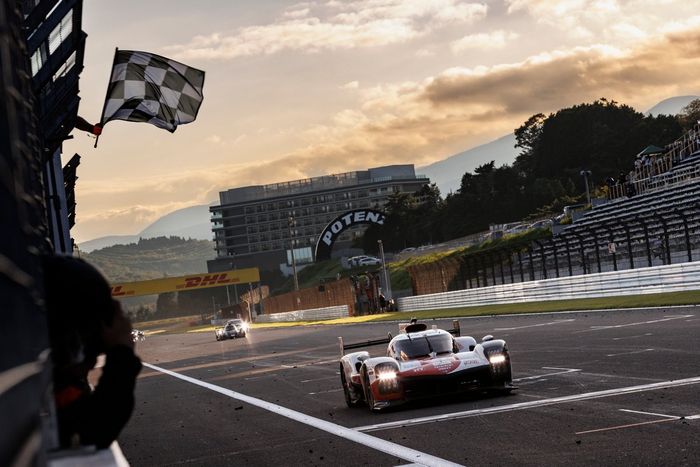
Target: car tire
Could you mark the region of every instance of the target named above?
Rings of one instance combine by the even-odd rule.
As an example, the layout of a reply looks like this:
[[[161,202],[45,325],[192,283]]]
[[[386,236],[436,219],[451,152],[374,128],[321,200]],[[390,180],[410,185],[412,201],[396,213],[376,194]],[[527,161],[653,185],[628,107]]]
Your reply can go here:
[[[363,385],[363,389],[365,397],[365,400],[369,409],[371,413],[376,413],[379,411],[374,408],[374,404],[375,400],[371,390],[371,386],[369,380],[369,375],[368,377],[366,366],[363,366],[361,370],[362,379]]]
[[[361,401],[357,400],[353,401],[350,391],[349,387],[342,364],[340,366],[341,385],[342,383],[346,405],[350,408],[354,408],[360,405]]]

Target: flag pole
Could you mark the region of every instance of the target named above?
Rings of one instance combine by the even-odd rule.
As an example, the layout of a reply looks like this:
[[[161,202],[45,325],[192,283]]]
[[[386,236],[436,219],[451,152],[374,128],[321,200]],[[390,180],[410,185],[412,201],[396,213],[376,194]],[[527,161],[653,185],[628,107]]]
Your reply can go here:
[[[101,128],[104,128],[104,124],[107,123],[102,121],[106,108],[109,96],[110,95],[111,81],[112,74],[116,63],[118,51],[118,47],[115,47],[115,51],[112,66],[110,72],[105,98],[99,124]],[[96,135],[95,143],[93,147],[96,148],[99,140],[100,135]]]

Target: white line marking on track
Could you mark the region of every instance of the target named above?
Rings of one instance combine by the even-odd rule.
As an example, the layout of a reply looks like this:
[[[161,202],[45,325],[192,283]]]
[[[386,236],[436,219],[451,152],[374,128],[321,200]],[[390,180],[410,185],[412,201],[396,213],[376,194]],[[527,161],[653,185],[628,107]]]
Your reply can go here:
[[[666,419],[656,420],[616,426],[602,428],[583,431],[574,433],[577,435],[593,433],[607,431],[615,430],[640,426],[661,423],[670,422],[680,420],[676,418],[677,419]]]
[[[580,369],[562,369],[563,371],[532,376],[513,379],[513,382],[517,382],[529,380],[533,380],[540,379],[545,377],[550,376],[565,374],[583,371]]]
[[[680,315],[678,316],[671,316],[666,318],[655,320],[650,320],[642,322],[637,322],[617,325],[601,326],[591,326],[591,328],[587,330],[576,331],[575,333],[580,333],[620,328],[647,324],[651,324],[692,317],[695,315]]]
[[[306,383],[319,381],[331,379],[335,379],[337,378],[337,374],[336,376],[332,376],[320,378],[310,379],[305,380],[301,380],[300,383]]]
[[[608,357],[612,357],[624,355],[629,355],[642,353],[651,351],[655,350],[652,348],[648,348],[642,350],[626,352],[613,354],[609,354],[605,355]]]
[[[653,414],[645,412],[637,412],[638,413],[648,414],[661,416],[666,418],[659,420],[655,420],[637,423],[614,426],[577,432],[574,434],[586,434],[628,428],[673,421],[688,420],[694,420],[700,418],[700,414],[696,415],[682,417],[676,416],[671,416],[659,414]],[[636,411],[621,409],[620,410],[631,412],[636,412]]]
[[[313,392],[308,393],[308,395],[312,395],[323,394],[328,393],[339,392],[343,390],[342,388],[338,388],[338,389],[327,390],[323,391]]]
[[[540,327],[544,326],[553,325],[569,322],[575,321],[575,319],[565,319],[561,320],[558,320],[546,323],[514,327],[500,328],[494,328],[494,331],[505,331],[521,329],[536,327]]]
[[[144,366],[182,380],[271,412],[342,438],[411,462],[426,466],[445,467],[460,465],[432,455],[360,432],[271,403],[178,373],[144,362]]]
[[[650,333],[646,333],[644,334],[631,336],[619,337],[612,338],[612,340],[616,341],[620,340],[631,339],[635,338],[652,336],[654,334]]]
[[[700,376],[697,377],[667,381],[635,386],[592,392],[532,401],[480,409],[417,418],[379,424],[356,427],[355,430],[362,432],[377,431],[437,422],[441,422],[456,419],[522,410],[552,405],[628,394],[680,386],[700,384]]]
[[[623,412],[624,412],[640,414],[647,415],[676,419],[681,417],[671,415],[661,414],[648,412],[632,410],[630,409],[618,409]]]

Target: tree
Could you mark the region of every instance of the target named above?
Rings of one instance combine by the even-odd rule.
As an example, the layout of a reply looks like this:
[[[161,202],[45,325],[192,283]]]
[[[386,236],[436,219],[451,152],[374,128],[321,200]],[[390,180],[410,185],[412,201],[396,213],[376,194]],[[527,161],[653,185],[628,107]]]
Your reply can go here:
[[[678,118],[684,130],[690,130],[694,126],[700,122],[700,99],[694,99],[683,108],[679,114]]]

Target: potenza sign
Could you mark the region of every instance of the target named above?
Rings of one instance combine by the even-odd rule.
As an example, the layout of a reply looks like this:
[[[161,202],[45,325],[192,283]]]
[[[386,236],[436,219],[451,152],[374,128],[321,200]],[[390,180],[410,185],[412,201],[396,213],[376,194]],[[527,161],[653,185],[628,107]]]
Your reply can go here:
[[[337,217],[326,226],[319,237],[316,247],[315,255],[316,261],[330,259],[331,251],[334,243],[343,231],[355,225],[364,224],[374,224],[383,225],[385,217],[383,212],[370,209],[360,209],[347,212]]]

